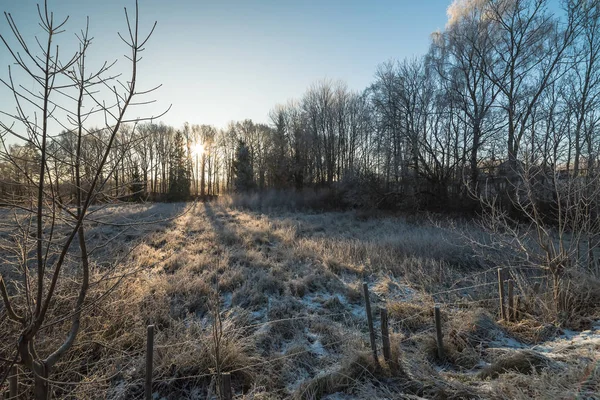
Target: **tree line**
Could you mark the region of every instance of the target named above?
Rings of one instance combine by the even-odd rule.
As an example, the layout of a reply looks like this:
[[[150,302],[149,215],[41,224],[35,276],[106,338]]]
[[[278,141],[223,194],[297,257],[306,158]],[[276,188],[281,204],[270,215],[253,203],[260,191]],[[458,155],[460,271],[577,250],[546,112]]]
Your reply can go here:
[[[214,196],[225,192],[274,189],[332,188],[352,194],[348,197],[356,204],[407,201],[444,204],[462,201],[503,175],[527,166],[570,176],[592,176],[598,167],[600,112],[600,6],[596,0],[563,1],[561,11],[552,11],[547,0],[459,0],[450,7],[448,24],[443,31],[432,33],[429,51],[423,57],[385,62],[376,69],[373,83],[361,91],[350,90],[344,82],[325,80],[311,85],[301,97],[273,107],[267,125],[249,120],[231,122],[224,130],[213,126],[185,124],[179,128],[153,123],[130,124],[121,128],[102,173],[103,190],[98,194],[106,199],[181,199],[193,196]],[[37,151],[34,143],[4,146],[0,164],[0,196],[29,199],[28,182],[34,180]],[[52,138],[48,153],[49,173],[57,191],[67,200],[74,185],[75,133],[64,131]],[[86,129],[82,147],[83,183],[86,176],[85,167],[97,165],[107,129]]]

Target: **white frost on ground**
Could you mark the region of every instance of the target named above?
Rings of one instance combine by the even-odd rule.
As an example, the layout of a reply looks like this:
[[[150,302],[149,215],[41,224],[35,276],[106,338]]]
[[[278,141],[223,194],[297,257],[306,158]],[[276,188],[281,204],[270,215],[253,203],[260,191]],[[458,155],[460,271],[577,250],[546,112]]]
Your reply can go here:
[[[536,345],[527,345],[504,335],[500,336],[495,340],[490,343],[490,348],[509,349],[516,350],[523,349],[535,351],[543,354],[549,357],[562,357],[566,353],[577,352],[580,354],[588,349],[591,353],[600,354],[600,320],[594,323],[592,329],[579,332],[564,329],[562,334],[552,339]]]
[[[531,349],[540,352],[542,352],[549,356],[556,355],[576,349],[579,349],[589,347],[596,351],[600,350],[600,320],[593,324],[592,329],[579,332],[564,329],[563,334],[552,340],[531,347]]]
[[[252,318],[253,318],[256,320],[261,320],[265,317],[266,313],[266,310],[262,309],[257,311],[252,311],[251,314]]]
[[[328,354],[327,350],[324,347],[320,339],[320,335],[316,334],[312,332],[307,328],[305,328],[305,336],[309,339],[310,345],[310,351],[317,356],[322,357]]]
[[[230,309],[232,304],[232,292],[228,292],[221,295],[221,297],[222,305],[223,309]]]
[[[322,400],[348,400],[355,399],[355,397],[350,395],[338,392],[324,397],[323,396]]]
[[[376,294],[381,299],[385,301],[402,302],[410,302],[417,296],[417,292],[413,289],[394,277],[389,275],[380,276],[376,281],[371,283],[369,286],[370,291]]]
[[[326,355],[327,353],[320,340],[317,339],[312,343],[310,347],[312,352],[317,355],[321,357]]]
[[[495,340],[490,343],[490,348],[499,348],[520,349],[527,349],[531,347],[520,342],[513,338],[502,335]]]
[[[300,301],[305,308],[305,309],[313,311],[324,310],[324,305],[326,302],[335,298],[347,309],[349,309],[349,313],[355,317],[361,319],[366,319],[366,312],[363,304],[351,304],[344,295],[338,293],[332,294],[322,291],[311,293],[302,297]]]

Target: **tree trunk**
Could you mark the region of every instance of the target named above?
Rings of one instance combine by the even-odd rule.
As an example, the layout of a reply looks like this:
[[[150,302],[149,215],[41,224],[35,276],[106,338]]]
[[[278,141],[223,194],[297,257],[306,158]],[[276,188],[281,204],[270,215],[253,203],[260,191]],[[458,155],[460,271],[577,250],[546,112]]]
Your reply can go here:
[[[34,362],[33,371],[34,369],[34,395],[36,400],[49,400],[51,394],[50,385],[48,381],[49,373],[49,368],[45,365],[43,361],[38,362]]]
[[[205,157],[203,153],[202,156],[201,166],[200,185],[200,194],[203,199],[205,196],[205,188],[206,184],[205,179],[205,164],[206,166]]]
[[[476,191],[476,194],[479,195],[478,178],[479,178],[477,161],[478,157],[479,144],[480,134],[480,129],[478,121],[477,121],[475,126],[473,138],[473,145],[471,153],[470,161],[471,175],[471,180],[472,190]]]

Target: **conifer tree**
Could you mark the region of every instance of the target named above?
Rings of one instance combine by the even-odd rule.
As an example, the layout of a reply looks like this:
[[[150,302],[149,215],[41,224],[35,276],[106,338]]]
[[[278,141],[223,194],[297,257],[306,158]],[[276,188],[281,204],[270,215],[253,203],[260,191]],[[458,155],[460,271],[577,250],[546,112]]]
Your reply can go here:
[[[190,195],[190,185],[191,181],[186,154],[184,139],[181,132],[177,131],[175,136],[170,160],[169,183],[168,197],[169,201],[184,201],[188,199]]]
[[[233,167],[235,176],[234,179],[234,188],[236,192],[246,192],[252,190],[254,187],[254,177],[252,159],[248,147],[244,141],[238,140]]]

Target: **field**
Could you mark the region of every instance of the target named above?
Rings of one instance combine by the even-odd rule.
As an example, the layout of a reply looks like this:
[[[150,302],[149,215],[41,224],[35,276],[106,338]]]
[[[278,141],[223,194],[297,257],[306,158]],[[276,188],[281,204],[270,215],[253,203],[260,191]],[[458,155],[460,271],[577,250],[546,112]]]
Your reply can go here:
[[[217,398],[216,371],[230,372],[235,399],[303,399],[530,398],[595,398],[600,391],[600,315],[596,306],[590,306],[586,316],[563,328],[551,323],[551,288],[545,276],[537,271],[511,271],[521,301],[518,321],[500,321],[496,265],[484,260],[466,237],[486,237],[473,222],[449,222],[432,216],[408,217],[357,212],[318,212],[274,210],[253,211],[236,207],[231,201],[111,206],[95,211],[87,236],[94,249],[94,279],[82,331],[75,345],[51,377],[55,398],[143,398],[144,384],[146,325],[155,324],[154,377],[153,393],[156,399]],[[75,278],[65,283],[51,313],[53,319],[39,344],[39,352],[54,344],[64,328],[59,317],[67,313],[77,273],[65,271]],[[372,357],[362,284],[367,282],[377,333],[378,363]],[[2,309],[0,358],[9,359],[13,353],[16,329],[6,318]],[[388,308],[392,359],[386,363],[381,350],[379,307]],[[441,306],[445,353],[444,360],[437,357],[433,311],[435,303]],[[30,377],[22,373],[20,390],[24,399]],[[5,258],[0,266],[3,276],[13,276]],[[8,284],[13,293],[18,293],[18,286]]]

